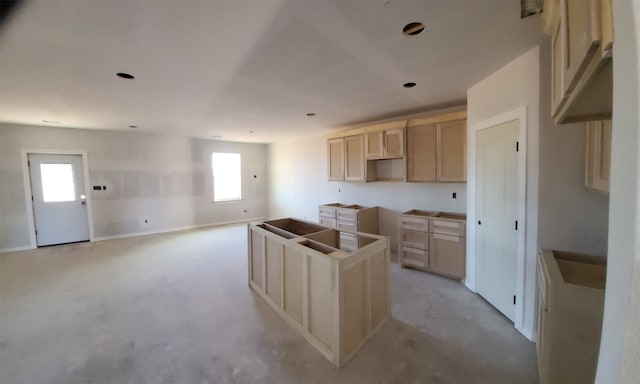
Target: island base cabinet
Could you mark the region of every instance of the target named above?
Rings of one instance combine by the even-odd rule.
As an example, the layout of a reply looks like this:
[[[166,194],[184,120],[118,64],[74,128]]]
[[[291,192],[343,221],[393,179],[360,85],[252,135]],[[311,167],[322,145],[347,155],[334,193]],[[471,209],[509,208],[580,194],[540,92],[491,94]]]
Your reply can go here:
[[[292,233],[260,223],[250,223],[248,227],[248,258],[249,286],[304,338],[338,368],[346,364],[385,321],[390,316],[389,271],[390,255],[388,238],[380,236],[359,233],[351,235],[366,239],[366,246],[358,247],[355,240],[353,251],[347,252],[338,248],[340,241],[344,236],[338,229],[322,228],[317,232],[302,234]]]

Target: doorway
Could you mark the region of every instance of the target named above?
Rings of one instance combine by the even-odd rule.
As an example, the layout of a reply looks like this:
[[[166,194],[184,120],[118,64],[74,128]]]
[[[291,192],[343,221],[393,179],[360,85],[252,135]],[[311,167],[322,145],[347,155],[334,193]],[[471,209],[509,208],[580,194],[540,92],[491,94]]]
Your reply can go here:
[[[92,239],[86,182],[87,169],[85,163],[85,155],[81,153],[35,153],[30,151],[26,153],[28,172],[29,188],[24,188],[29,195],[27,200],[31,203],[33,222],[33,229],[32,246],[44,246],[76,242],[88,241]]]
[[[476,188],[475,201],[476,239],[475,243],[476,259],[476,291],[514,323],[516,315],[517,269],[518,255],[518,166],[519,158],[518,154],[519,120],[513,120],[483,129],[477,132],[476,141]]]

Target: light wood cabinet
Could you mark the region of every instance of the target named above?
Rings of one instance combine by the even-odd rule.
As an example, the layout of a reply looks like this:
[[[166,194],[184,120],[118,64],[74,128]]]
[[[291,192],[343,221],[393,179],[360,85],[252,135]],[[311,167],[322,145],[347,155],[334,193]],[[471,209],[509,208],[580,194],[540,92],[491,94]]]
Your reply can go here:
[[[358,232],[376,234],[378,233],[378,207],[365,207],[358,205],[346,205],[338,203],[319,205],[319,220],[321,224],[330,226],[346,232],[341,232],[341,241],[345,250],[353,250],[363,245],[358,239],[356,235],[348,232]]]
[[[361,181],[365,180],[364,152],[364,139],[363,135],[355,135],[353,136],[329,139],[327,143],[328,147],[328,170],[329,168],[328,180],[333,181],[345,180],[350,181]]]
[[[380,131],[375,131],[366,133],[366,160],[402,158],[404,155],[404,128],[394,128]]]
[[[250,287],[295,330],[300,334],[318,351],[339,368],[347,363],[390,316],[390,254],[388,238],[382,236],[359,234],[360,242],[366,245],[346,252],[341,242],[343,232],[312,223],[288,218],[248,224],[248,282]]]
[[[609,193],[611,154],[611,137],[612,133],[611,120],[597,121],[587,123],[586,148],[585,184],[588,189],[608,194]]]
[[[457,121],[445,122],[437,125],[436,135],[437,141],[436,153],[437,177],[437,181],[446,182],[466,182],[466,120],[459,120]]]
[[[551,65],[552,71],[551,100],[553,117],[557,124],[604,119],[610,118],[612,110],[612,72],[611,57],[614,38],[613,17],[611,10],[611,0],[545,0],[543,22],[543,30],[551,35],[552,49]]]
[[[328,180],[344,180],[344,138],[328,139]]]
[[[345,137],[345,180],[354,181],[360,181],[364,180],[364,140],[363,135]]]
[[[466,219],[464,215],[430,211],[412,210],[399,215],[399,233],[398,252],[401,265],[410,267],[438,274],[457,279],[463,279],[465,275],[466,260],[465,241],[465,231]]]
[[[537,344],[539,377],[541,383],[586,383],[594,381],[600,343],[605,291],[606,268],[604,258],[557,251],[543,250],[539,253],[537,265]]]
[[[466,182],[466,119],[457,119],[459,120],[445,121],[421,125],[417,122],[410,121],[407,130],[407,181],[414,182]]]

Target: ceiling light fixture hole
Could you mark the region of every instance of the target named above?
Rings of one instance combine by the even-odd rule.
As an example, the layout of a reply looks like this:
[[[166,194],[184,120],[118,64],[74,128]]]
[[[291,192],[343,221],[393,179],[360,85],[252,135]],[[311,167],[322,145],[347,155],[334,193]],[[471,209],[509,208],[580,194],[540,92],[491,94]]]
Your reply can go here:
[[[42,120],[43,123],[54,124],[60,124],[63,122],[58,121],[46,120]]]
[[[316,116],[316,113],[307,113],[306,115],[310,117],[315,116]]]
[[[416,86],[416,83],[412,82],[408,82],[403,84],[403,87],[408,88],[412,88]]]
[[[252,130],[248,132],[251,134],[252,134],[255,132]]]
[[[132,75],[128,73],[121,72],[116,74],[118,77],[126,79],[133,79],[136,78]]]
[[[412,36],[420,34],[424,29],[425,28],[424,24],[423,24],[419,22],[412,22],[408,24],[403,28],[403,33],[408,36]]]
[[[127,127],[132,128],[137,128],[137,126],[135,125],[130,125]]]

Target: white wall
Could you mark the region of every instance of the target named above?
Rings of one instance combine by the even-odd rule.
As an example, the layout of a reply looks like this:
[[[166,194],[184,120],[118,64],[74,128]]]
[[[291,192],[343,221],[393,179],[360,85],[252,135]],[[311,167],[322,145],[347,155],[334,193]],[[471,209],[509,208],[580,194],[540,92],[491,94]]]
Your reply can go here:
[[[611,185],[610,191],[609,238],[607,280],[602,337],[596,379],[597,383],[627,383],[636,382],[640,376],[640,157],[640,41],[640,2],[613,1],[616,38],[614,48],[614,96]]]
[[[540,83],[539,72],[539,49],[537,46],[470,88],[468,92],[468,127],[475,127],[485,121],[506,113],[526,108],[527,124],[526,151],[526,217],[524,250],[525,254],[525,267],[524,290],[520,299],[524,309],[522,315],[516,313],[516,319],[521,319],[522,323],[520,329],[525,335],[531,337],[534,327],[535,285],[535,265],[537,250],[538,180],[539,92]],[[475,131],[468,129],[468,181],[470,185],[467,204],[470,217],[475,210],[475,169],[473,162],[475,158]],[[474,259],[475,245],[475,226],[469,225],[467,249],[468,258]],[[473,273],[468,273],[467,285],[474,290],[475,284]]]
[[[90,185],[107,185],[107,191],[90,191],[95,237],[100,238],[162,231],[266,217],[267,185],[266,145],[191,139],[136,132],[116,132],[0,124],[0,250],[30,247],[21,154],[21,149],[66,149],[87,151]],[[243,172],[243,201],[212,204],[211,154],[215,151],[241,153]]]
[[[539,248],[561,250],[606,256],[607,249],[609,197],[589,191],[585,188],[584,172],[585,173],[586,123],[555,125],[551,117],[550,95],[551,91],[551,62],[550,39],[540,49],[540,116],[539,139],[539,189],[538,224],[538,244]]]
[[[270,176],[269,185],[269,217],[274,218],[292,216],[317,221],[319,204],[336,202],[369,206],[379,206],[380,233],[391,237],[393,252],[396,246],[398,213],[411,209],[437,210],[466,213],[466,183],[422,183],[376,182],[372,183],[327,181],[327,157],[326,138],[321,135],[313,135],[270,144],[269,149]],[[452,198],[453,191],[457,193],[457,199]]]

